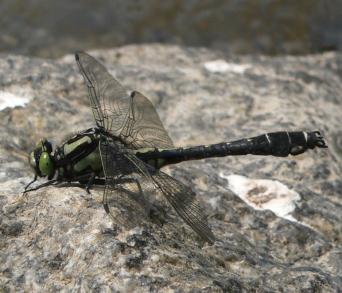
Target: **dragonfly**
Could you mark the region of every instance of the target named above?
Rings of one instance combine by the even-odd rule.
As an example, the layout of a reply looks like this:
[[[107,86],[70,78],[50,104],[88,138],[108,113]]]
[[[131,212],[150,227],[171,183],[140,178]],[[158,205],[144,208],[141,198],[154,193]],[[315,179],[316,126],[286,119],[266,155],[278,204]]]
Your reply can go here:
[[[88,91],[89,102],[95,121],[94,127],[81,131],[67,139],[53,151],[52,144],[45,138],[40,140],[29,156],[29,163],[35,174],[34,178],[25,188],[25,193],[50,185],[59,185],[63,183],[79,183],[89,192],[90,187],[100,185],[103,189],[103,208],[116,223],[129,227],[134,227],[141,224],[143,220],[150,220],[155,211],[152,201],[151,194],[157,193],[162,195],[173,208],[178,216],[196,232],[204,242],[213,243],[216,239],[208,223],[207,215],[191,188],[161,170],[164,166],[190,160],[197,160],[206,158],[242,155],[270,155],[280,157],[300,154],[310,149],[328,147],[319,131],[279,131],[222,143],[189,147],[176,147],[165,129],[155,108],[148,98],[138,91],[129,91],[114,78],[100,62],[85,52],[76,52],[75,57]],[[33,188],[28,188],[39,177],[44,177],[48,181]]]

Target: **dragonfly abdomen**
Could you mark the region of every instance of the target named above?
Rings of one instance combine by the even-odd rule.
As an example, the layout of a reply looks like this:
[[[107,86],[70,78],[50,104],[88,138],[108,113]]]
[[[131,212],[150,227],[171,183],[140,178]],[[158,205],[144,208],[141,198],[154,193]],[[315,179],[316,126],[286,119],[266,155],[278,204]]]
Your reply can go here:
[[[166,165],[173,164],[189,160],[195,160],[213,157],[217,157],[241,155],[253,154],[254,155],[269,155],[283,157],[290,155],[297,155],[315,147],[326,147],[324,142],[318,131],[310,132],[289,132],[284,131],[280,132],[268,133],[250,138],[246,138],[230,142],[226,142],[215,144],[190,147],[186,148],[164,149],[145,149],[136,151],[136,155],[142,160],[155,167],[160,168]]]

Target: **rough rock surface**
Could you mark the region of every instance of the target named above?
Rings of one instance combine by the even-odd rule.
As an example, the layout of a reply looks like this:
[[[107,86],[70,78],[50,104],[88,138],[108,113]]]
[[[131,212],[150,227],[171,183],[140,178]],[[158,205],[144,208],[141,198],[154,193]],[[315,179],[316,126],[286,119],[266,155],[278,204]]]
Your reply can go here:
[[[326,150],[313,150],[296,157],[280,158],[248,156],[224,158],[182,163],[165,170],[192,187],[208,213],[210,225],[219,240],[211,246],[201,244],[196,235],[179,220],[175,219],[161,227],[153,224],[126,231],[114,225],[106,215],[101,203],[102,192],[94,190],[91,196],[78,187],[43,188],[24,197],[20,193],[32,177],[25,155],[40,137],[48,137],[58,144],[66,134],[93,125],[92,119],[82,79],[71,55],[55,61],[16,56],[0,55],[0,92],[19,96],[24,95],[32,100],[24,107],[7,108],[0,112],[0,291],[27,291],[54,292],[58,290],[93,291],[244,292],[337,292],[342,286],[342,213],[341,204],[342,182],[342,55],[332,53],[301,57],[248,57],[228,56],[212,51],[171,46],[144,46],[127,46],[113,50],[93,52],[95,56],[104,62],[122,83],[134,89],[138,89],[151,98],[176,145],[194,145],[226,141],[278,130],[322,130],[330,148]],[[228,188],[227,176],[233,174],[243,175],[250,179],[271,179],[279,181],[299,194],[292,216],[298,221],[287,220],[268,210],[255,209],[242,200]]]

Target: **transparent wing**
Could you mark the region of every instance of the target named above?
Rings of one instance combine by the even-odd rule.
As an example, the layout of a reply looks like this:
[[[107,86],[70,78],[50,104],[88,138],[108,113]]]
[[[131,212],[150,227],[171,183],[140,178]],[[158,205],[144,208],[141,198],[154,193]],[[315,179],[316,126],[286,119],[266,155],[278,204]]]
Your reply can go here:
[[[115,205],[115,215],[111,215],[114,219],[121,223],[121,219],[126,218],[125,222],[129,222],[134,225],[140,221],[139,219],[147,218],[150,211],[151,198],[146,197],[150,194],[156,191],[161,192],[176,211],[179,216],[204,240],[213,243],[215,238],[207,223],[205,213],[196,199],[195,194],[191,189],[172,177],[144,163],[134,155],[122,149],[119,144],[115,144],[110,138],[103,137],[100,147],[101,157],[106,180],[106,187],[104,193],[104,204],[107,204],[109,209],[109,204]],[[127,188],[127,183],[133,183],[134,188]]]
[[[212,243],[215,241],[215,237],[209,227],[207,222],[207,218],[203,209],[200,204],[195,197],[195,193],[188,187],[183,184],[174,178],[158,170],[152,177],[154,181],[159,189],[179,215],[201,238],[210,243]]]
[[[76,61],[87,86],[91,106],[97,126],[106,130],[111,130],[114,135],[118,136],[127,118],[128,112],[130,105],[130,98],[126,89],[109,74],[105,67],[88,54],[81,52],[75,54]]]
[[[168,134],[164,128],[160,119],[152,103],[144,95],[134,90],[131,95],[132,100],[127,121],[122,130],[120,136],[124,141],[134,146],[134,148],[154,147],[161,148],[172,148],[174,145]]]
[[[104,207],[113,219],[115,223],[118,223],[126,227],[131,228],[139,225],[149,217],[151,205],[151,199],[146,191],[149,190],[148,182],[150,177],[144,166],[138,166],[129,159],[129,155],[122,144],[114,142],[112,139],[102,136],[99,146],[106,184],[104,189],[103,200]]]
[[[150,210],[150,202],[146,199],[141,186],[140,181],[133,177],[128,178],[122,178],[118,179],[106,178],[106,184],[104,190],[103,203],[106,210],[115,222],[127,228],[133,228],[142,224],[142,222],[149,220]]]
[[[82,75],[88,88],[90,104],[92,109],[97,126],[114,135],[121,138],[130,148],[138,148],[151,147],[164,148],[173,147],[173,143],[165,130],[155,109],[152,104],[145,96],[138,92],[134,92],[131,94],[116,80],[113,77],[102,64],[88,54],[81,52],[75,54],[76,60]]]

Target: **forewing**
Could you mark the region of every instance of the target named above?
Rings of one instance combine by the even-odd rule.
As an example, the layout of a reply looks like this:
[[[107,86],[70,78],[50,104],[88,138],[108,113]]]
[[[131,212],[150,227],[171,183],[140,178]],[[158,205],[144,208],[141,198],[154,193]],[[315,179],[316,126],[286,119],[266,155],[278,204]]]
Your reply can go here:
[[[165,130],[155,109],[152,104],[145,96],[138,92],[133,92],[130,96],[126,89],[108,72],[104,66],[91,56],[83,52],[79,52],[75,55],[78,66],[88,88],[89,98],[92,109],[97,126],[114,135],[121,138],[130,148],[138,148],[151,147],[164,148],[173,147],[173,143]]]
[[[204,240],[212,244],[215,240],[215,237],[208,225],[206,216],[204,211],[200,204],[195,197],[195,193],[188,187],[183,184],[174,178],[158,170],[152,177],[155,183],[171,205],[182,219]]]
[[[97,126],[111,133],[118,137],[123,127],[126,122],[131,100],[127,90],[117,81],[112,76],[106,69],[104,66],[91,56],[83,52],[77,52],[75,56],[78,66],[88,88],[89,98],[90,102]]]

